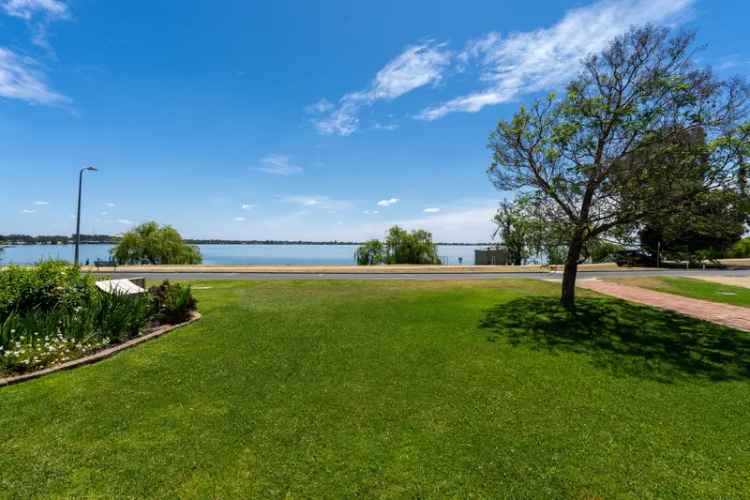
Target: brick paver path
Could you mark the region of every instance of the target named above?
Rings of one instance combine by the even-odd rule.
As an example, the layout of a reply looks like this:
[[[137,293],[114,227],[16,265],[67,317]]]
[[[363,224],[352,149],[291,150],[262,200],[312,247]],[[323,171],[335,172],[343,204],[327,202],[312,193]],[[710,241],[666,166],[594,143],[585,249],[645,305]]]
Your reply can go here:
[[[577,281],[577,287],[583,288],[622,299],[663,309],[675,311],[685,315],[746,331],[750,331],[750,308],[746,308],[737,306],[706,301],[679,296],[611,282],[607,282],[594,279],[587,279]]]

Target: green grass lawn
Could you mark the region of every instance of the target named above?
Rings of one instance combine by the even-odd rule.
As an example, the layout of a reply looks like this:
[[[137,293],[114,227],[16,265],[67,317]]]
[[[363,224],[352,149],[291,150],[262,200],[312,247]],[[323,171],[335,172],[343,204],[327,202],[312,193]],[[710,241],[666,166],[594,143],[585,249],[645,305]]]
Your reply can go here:
[[[344,498],[350,497],[679,498],[741,498],[750,495],[750,335],[687,318],[592,295],[582,298],[574,318],[557,307],[558,285],[544,282],[499,280],[487,282],[226,282],[200,283],[213,288],[196,290],[204,317],[200,322],[120,354],[103,363],[0,389],[0,497],[167,497],[174,498],[281,497]]]
[[[628,285],[636,286],[662,292],[670,293],[691,298],[746,307],[750,307],[750,289],[721,284],[692,278],[670,277],[649,277],[645,278],[625,278],[612,280]]]

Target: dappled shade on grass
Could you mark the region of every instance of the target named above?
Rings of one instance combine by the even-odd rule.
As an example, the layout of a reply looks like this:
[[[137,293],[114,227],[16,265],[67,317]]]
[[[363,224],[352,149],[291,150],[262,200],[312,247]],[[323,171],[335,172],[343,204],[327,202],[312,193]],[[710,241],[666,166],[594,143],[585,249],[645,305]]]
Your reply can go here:
[[[546,297],[525,297],[500,304],[487,311],[480,325],[483,330],[492,332],[487,340],[494,341],[504,338],[513,345],[554,352],[560,349],[589,355],[594,364],[618,374],[635,376],[667,382],[688,377],[715,380],[741,380],[750,378],[750,337],[747,333],[696,320],[677,314],[610,299],[578,299],[575,311],[568,311],[562,307],[557,299]]]

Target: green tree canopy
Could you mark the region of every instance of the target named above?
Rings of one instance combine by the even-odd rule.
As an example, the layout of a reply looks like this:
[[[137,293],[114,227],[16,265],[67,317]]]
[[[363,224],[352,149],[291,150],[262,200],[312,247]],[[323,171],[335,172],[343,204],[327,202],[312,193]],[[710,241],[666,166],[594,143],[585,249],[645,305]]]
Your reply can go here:
[[[580,75],[569,84],[563,97],[552,95],[536,101],[530,108],[522,106],[512,119],[500,122],[490,137],[489,145],[493,155],[489,175],[499,190],[520,190],[542,200],[545,223],[556,227],[567,240],[561,302],[565,307],[574,307],[578,263],[588,243],[647,220],[676,213],[695,193],[687,181],[683,189],[671,189],[672,184],[695,178],[691,173],[696,169],[705,169],[699,192],[722,190],[741,191],[742,173],[746,168],[745,147],[750,131],[746,124],[747,89],[740,80],[720,81],[707,69],[695,69],[693,62],[693,34],[671,36],[668,30],[648,26],[634,29],[616,39],[602,52],[585,58]],[[700,133],[706,140],[688,140]]]
[[[394,226],[389,229],[385,242],[387,258],[388,264],[440,264],[441,262],[437,252],[437,247],[433,242],[431,233],[424,230],[414,230],[409,232],[398,226]]]
[[[358,265],[375,265],[385,263],[385,248],[382,242],[376,239],[372,239],[363,243],[357,250],[355,256]]]
[[[394,226],[389,229],[384,243],[375,239],[367,241],[357,249],[356,257],[358,265],[368,265],[384,263],[391,264],[441,264],[437,251],[437,246],[433,243],[431,233],[423,230],[415,230],[410,232],[398,226]]]
[[[639,233],[641,248],[656,258],[658,251],[663,258],[689,261],[708,259],[717,259],[723,257],[732,246],[740,240],[745,230],[747,215],[740,201],[741,196],[733,190],[702,192],[688,200],[683,210],[657,218],[648,220]]]
[[[116,261],[122,264],[198,264],[202,263],[202,257],[198,248],[185,243],[178,231],[169,225],[161,226],[156,222],[152,221],[144,223],[125,233],[122,238],[111,251],[111,254]]]

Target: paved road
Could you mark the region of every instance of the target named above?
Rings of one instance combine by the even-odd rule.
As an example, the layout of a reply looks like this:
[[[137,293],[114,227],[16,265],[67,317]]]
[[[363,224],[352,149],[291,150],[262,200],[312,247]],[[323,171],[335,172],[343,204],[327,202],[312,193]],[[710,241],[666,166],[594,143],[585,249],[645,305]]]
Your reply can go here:
[[[120,278],[143,277],[156,280],[168,279],[177,280],[480,280],[504,278],[561,279],[562,273],[539,272],[527,273],[499,273],[495,272],[487,273],[332,273],[278,273],[228,272],[139,272],[100,273],[100,274]],[[579,278],[666,276],[691,276],[700,275],[741,276],[750,276],[750,270],[728,271],[713,270],[709,271],[691,270],[672,270],[620,271],[587,271],[579,272]]]

